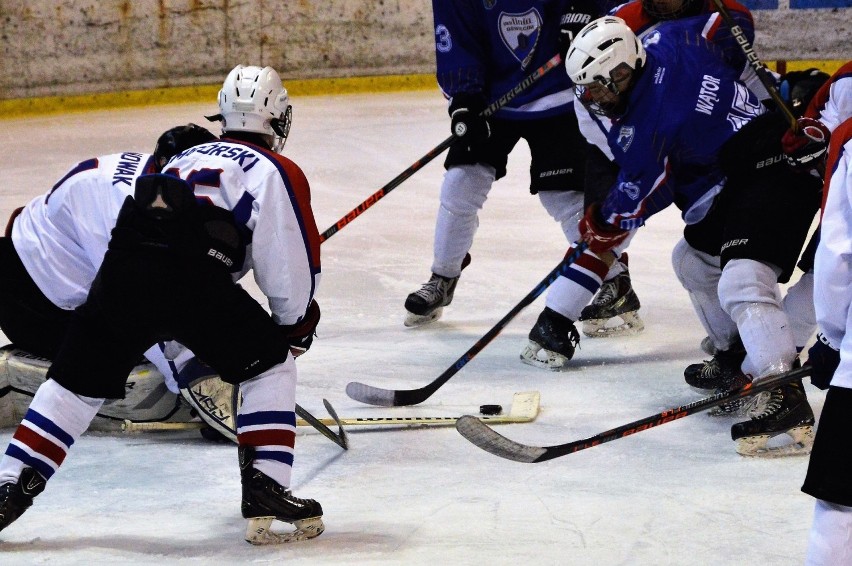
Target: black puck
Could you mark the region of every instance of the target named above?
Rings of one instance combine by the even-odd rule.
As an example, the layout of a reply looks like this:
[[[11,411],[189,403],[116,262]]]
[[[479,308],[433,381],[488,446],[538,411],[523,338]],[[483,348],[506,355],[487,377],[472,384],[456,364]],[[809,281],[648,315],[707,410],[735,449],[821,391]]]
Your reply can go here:
[[[491,404],[486,404],[480,406],[479,410],[480,414],[487,415],[497,415],[501,414],[503,409],[501,405]]]

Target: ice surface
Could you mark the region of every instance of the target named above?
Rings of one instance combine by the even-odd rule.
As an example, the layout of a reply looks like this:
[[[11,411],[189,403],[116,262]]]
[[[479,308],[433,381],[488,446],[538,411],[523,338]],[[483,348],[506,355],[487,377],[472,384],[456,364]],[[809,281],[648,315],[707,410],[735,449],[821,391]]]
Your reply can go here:
[[[452,428],[349,428],[351,449],[346,453],[311,429],[299,429],[293,489],[297,496],[317,498],[325,508],[326,533],[313,541],[282,547],[252,547],[244,542],[235,447],[207,442],[193,432],[83,436],[33,508],[0,535],[0,564],[17,564],[360,564],[783,565],[803,562],[813,501],[799,491],[808,458],[746,459],[736,454],[728,431],[734,420],[700,414],[543,464],[522,464],[499,459],[469,444]],[[414,330],[402,326],[404,297],[428,279],[442,158],[438,158],[323,244],[322,319],[313,349],[299,361],[298,403],[318,416],[325,416],[321,398],[328,398],[343,417],[472,414],[485,402],[509,407],[514,391],[540,390],[543,410],[535,423],[500,426],[500,432],[520,442],[545,445],[577,440],[698,398],[683,382],[682,368],[707,356],[698,348],[703,334],[686,295],[673,275],[669,257],[683,225],[673,208],[653,218],[631,244],[631,270],[646,325],[645,333],[624,339],[583,340],[570,372],[551,373],[520,364],[518,355],[544,301],[541,297],[422,406],[392,409],[361,406],[343,393],[347,383],[354,380],[389,388],[417,388],[438,377],[558,264],[567,246],[560,231],[528,189],[528,150],[522,142],[510,157],[508,176],[496,184],[485,207],[469,265],[441,322]],[[449,135],[444,99],[436,92],[294,98],[294,125],[285,153],[303,168],[312,184],[314,211],[323,231]],[[212,104],[108,111],[2,122],[0,133],[0,218],[48,189],[78,160],[125,149],[149,152],[162,130],[216,112]],[[817,414],[825,396],[806,385]],[[5,445],[13,429],[0,430],[0,444]],[[248,276],[246,286],[260,297]]]

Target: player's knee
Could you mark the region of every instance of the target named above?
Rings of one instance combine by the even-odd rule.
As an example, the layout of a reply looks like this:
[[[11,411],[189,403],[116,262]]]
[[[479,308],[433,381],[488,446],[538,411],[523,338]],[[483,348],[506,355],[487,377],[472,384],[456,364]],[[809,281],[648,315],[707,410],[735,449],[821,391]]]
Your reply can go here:
[[[721,272],[719,258],[697,250],[689,245],[685,239],[681,239],[675,246],[672,252],[672,265],[675,273],[682,286],[688,291],[705,291],[709,289],[715,289]]]
[[[778,270],[769,264],[749,259],[735,259],[728,262],[723,270],[719,281],[718,290],[721,307],[736,321],[738,312],[750,304],[759,303],[781,306],[781,301],[777,282]]]
[[[495,178],[495,171],[492,167],[480,164],[474,165],[461,165],[452,167],[446,171],[440,198],[441,204],[451,215],[464,216],[475,215],[483,206]]]
[[[584,194],[577,191],[545,191],[537,193],[544,208],[553,219],[560,223],[563,231],[570,240],[574,241],[579,238],[578,224],[584,212],[583,203]]]

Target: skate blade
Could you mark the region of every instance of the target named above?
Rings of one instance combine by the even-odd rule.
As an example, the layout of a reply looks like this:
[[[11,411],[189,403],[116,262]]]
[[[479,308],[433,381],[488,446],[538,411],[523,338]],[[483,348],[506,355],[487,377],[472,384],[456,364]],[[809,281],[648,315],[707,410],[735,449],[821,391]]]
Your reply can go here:
[[[443,307],[439,307],[427,315],[419,315],[409,312],[406,313],[406,317],[404,321],[404,326],[409,327],[417,327],[426,325],[439,319],[442,315]]]
[[[644,324],[637,311],[625,313],[608,319],[592,319],[584,320],[582,326],[582,331],[585,336],[592,338],[605,338],[634,335],[644,330]]]
[[[743,456],[766,457],[776,457],[806,455],[810,454],[814,439],[814,429],[812,425],[802,425],[774,435],[767,434],[741,438],[736,441],[736,451]],[[777,444],[785,440],[789,440],[786,444]]]
[[[325,529],[321,516],[293,521],[294,531],[281,533],[272,531],[270,527],[275,517],[260,517],[248,519],[248,523],[245,538],[250,544],[258,545],[281,544],[302,541],[314,538],[323,533]]]
[[[563,355],[557,353],[543,348],[533,341],[529,341],[527,345],[521,353],[520,358],[523,363],[536,367],[552,371],[563,371],[567,369],[567,363],[569,359]]]

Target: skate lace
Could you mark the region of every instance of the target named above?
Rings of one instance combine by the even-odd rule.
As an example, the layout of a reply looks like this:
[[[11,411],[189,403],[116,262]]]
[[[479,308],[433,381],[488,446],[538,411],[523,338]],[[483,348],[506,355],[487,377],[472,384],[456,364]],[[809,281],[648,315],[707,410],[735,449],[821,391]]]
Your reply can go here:
[[[783,401],[783,392],[779,389],[771,391],[765,405],[760,413],[751,416],[752,420],[762,420],[774,416],[778,410],[782,407]],[[753,408],[757,409],[759,408],[755,407]]]
[[[418,290],[413,294],[421,298],[426,302],[429,303],[433,302],[439,298],[443,298],[450,282],[434,274],[433,277]]]
[[[618,288],[618,276],[609,281],[604,282],[599,293],[593,302],[593,304],[597,306],[608,305],[617,299],[619,295]]]

